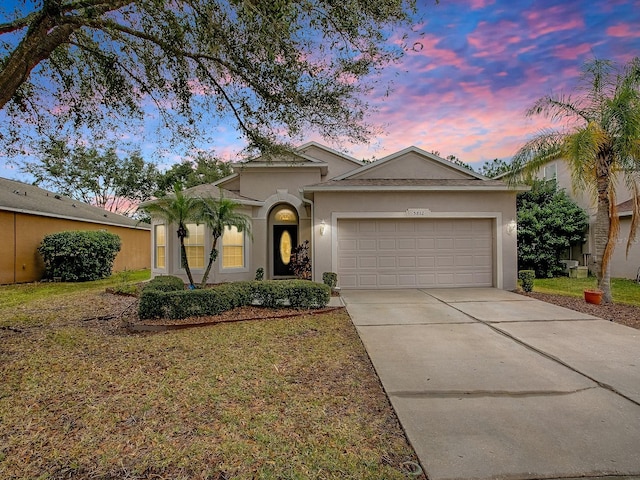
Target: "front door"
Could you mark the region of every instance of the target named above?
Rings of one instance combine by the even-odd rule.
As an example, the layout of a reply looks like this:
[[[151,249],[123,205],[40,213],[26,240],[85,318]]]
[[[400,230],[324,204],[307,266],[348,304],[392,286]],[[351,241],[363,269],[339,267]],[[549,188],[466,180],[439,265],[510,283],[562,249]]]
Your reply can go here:
[[[291,276],[294,274],[291,268],[291,254],[292,250],[297,244],[297,225],[273,225],[273,254],[274,276]]]

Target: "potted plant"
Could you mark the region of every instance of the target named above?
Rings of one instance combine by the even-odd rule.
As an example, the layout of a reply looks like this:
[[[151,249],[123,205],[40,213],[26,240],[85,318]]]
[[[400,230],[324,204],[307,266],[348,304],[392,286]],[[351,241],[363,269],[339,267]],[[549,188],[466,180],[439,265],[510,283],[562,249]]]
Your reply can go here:
[[[600,305],[602,300],[602,294],[603,294],[602,290],[596,289],[585,289],[584,292],[584,297],[586,302],[591,304]]]

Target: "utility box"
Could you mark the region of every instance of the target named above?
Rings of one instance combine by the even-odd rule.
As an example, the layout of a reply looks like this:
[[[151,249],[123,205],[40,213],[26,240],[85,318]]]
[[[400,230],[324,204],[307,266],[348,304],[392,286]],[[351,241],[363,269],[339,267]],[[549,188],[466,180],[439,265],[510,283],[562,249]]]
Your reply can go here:
[[[565,274],[570,275],[570,269],[578,266],[579,264],[580,263],[576,260],[560,260],[560,263],[564,266],[565,272]]]
[[[586,266],[577,266],[569,268],[569,277],[572,278],[587,278],[588,276],[588,267]]]

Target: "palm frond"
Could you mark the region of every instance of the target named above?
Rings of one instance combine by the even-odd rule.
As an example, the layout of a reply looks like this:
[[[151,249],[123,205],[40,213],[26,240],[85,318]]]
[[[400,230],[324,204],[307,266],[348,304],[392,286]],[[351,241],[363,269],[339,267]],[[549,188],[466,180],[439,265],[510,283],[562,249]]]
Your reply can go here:
[[[559,131],[547,130],[541,132],[530,140],[516,152],[512,159],[510,171],[505,177],[505,181],[510,185],[514,185],[521,182],[530,183],[533,179],[535,174],[548,162],[562,157],[562,145],[565,134]]]
[[[579,103],[572,101],[571,97],[562,95],[558,96],[553,96],[549,95],[538,99],[532,107],[526,113],[527,116],[542,115],[553,120],[580,117],[584,122],[588,122],[592,120],[588,110],[581,108]]]

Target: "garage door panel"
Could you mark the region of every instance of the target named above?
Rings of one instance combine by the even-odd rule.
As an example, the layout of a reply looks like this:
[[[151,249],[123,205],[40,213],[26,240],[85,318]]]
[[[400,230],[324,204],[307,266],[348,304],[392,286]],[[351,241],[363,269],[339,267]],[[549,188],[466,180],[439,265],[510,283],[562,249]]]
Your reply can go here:
[[[395,250],[396,248],[396,240],[395,238],[391,238],[389,239],[386,238],[378,240],[378,246],[379,250]]]
[[[341,286],[345,288],[377,288],[484,286],[493,286],[493,241],[492,222],[488,219],[418,219],[339,220],[337,229],[338,241],[338,272]]]
[[[417,261],[416,263],[416,259],[415,255],[410,257],[399,257],[398,260],[398,266],[402,268],[409,268],[416,267]]]
[[[342,252],[353,251],[357,251],[358,249],[357,247],[358,243],[356,239],[343,239],[339,241],[339,250]]]
[[[397,266],[396,256],[382,256],[378,258],[378,263],[379,267],[384,268],[391,268],[395,269]]]
[[[356,269],[357,267],[357,258],[355,257],[349,257],[339,256],[338,261],[338,268],[340,271],[344,271],[348,269]]]
[[[431,268],[435,267],[435,257],[433,256],[419,256],[418,259],[418,267],[423,268]]]
[[[418,238],[417,248],[421,250],[432,250],[436,247],[436,243],[434,238]]]
[[[398,249],[407,250],[415,250],[416,248],[416,239],[412,238],[398,238],[397,243]]]
[[[387,222],[385,223],[378,223],[377,227],[377,231],[381,233],[396,233],[398,229],[396,223],[392,222]]]
[[[398,285],[402,287],[413,287],[417,284],[417,279],[415,273],[414,275],[399,275],[398,278]]]
[[[393,287],[398,286],[397,279],[397,275],[393,274],[379,274],[378,277],[378,281],[380,286],[385,287]]]
[[[378,264],[377,257],[373,256],[370,256],[366,257],[359,257],[358,262],[358,266],[365,269],[369,268],[374,268],[374,269],[378,267]]]
[[[456,266],[461,267],[473,267],[474,265],[474,257],[471,255],[459,255],[455,257],[455,262]]]

